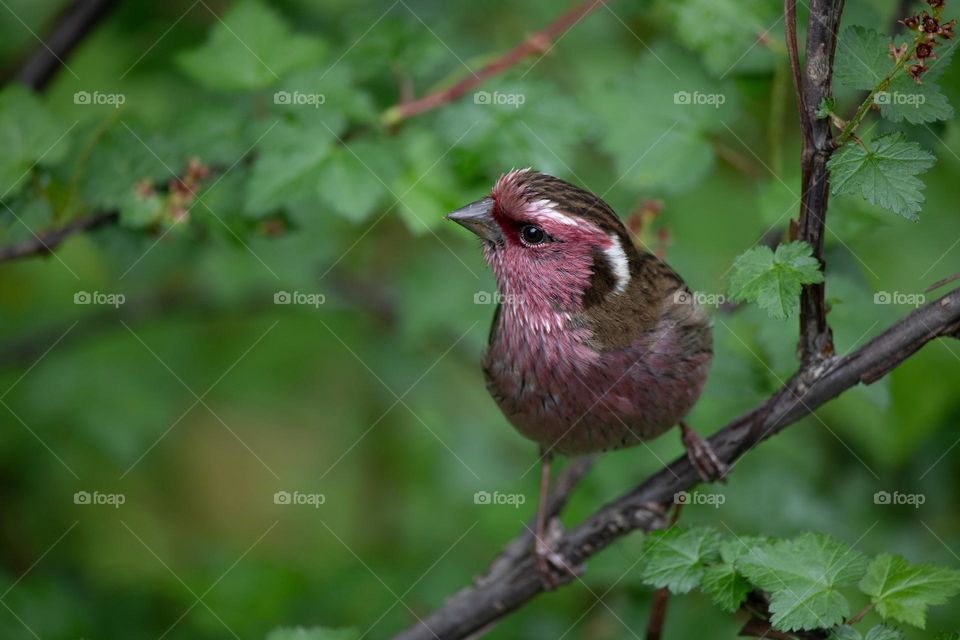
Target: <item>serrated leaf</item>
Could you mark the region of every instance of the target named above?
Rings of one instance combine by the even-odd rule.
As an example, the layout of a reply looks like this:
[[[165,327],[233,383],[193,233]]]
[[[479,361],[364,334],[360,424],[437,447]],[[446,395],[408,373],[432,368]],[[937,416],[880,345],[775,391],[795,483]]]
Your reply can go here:
[[[866,149],[859,144],[849,142],[835,152],[828,162],[832,194],[859,194],[870,202],[904,216],[909,219],[915,220],[924,200],[922,193],[924,183],[916,176],[934,165],[935,157],[915,143],[906,141],[902,133],[892,133],[865,143]]]
[[[246,213],[254,217],[268,214],[294,202],[315,201],[322,168],[331,151],[335,133],[318,120],[306,123],[296,119],[287,119],[282,121],[266,134],[258,147],[258,154],[247,187]]]
[[[729,291],[732,300],[755,302],[773,318],[786,319],[795,314],[799,307],[799,295],[803,284],[820,282],[824,279],[818,261],[812,256],[812,249],[806,242],[796,241],[791,243],[778,245],[776,252],[765,246],[756,246],[743,253],[735,260],[730,278]]]
[[[36,163],[50,164],[62,160],[68,149],[70,127],[59,123],[41,101],[27,88],[17,83],[0,90],[0,169],[0,199],[7,200],[18,194],[26,183],[31,169]]]
[[[292,69],[319,62],[324,50],[322,42],[314,37],[296,34],[275,10],[256,0],[243,0],[230,8],[214,25],[206,43],[196,48],[179,54],[175,60],[182,70],[207,88],[223,90],[256,90],[271,86]]]
[[[831,629],[827,640],[862,640],[863,638],[862,634],[856,629],[850,626],[843,624],[845,625],[840,625]]]
[[[927,564],[911,565],[902,557],[890,554],[881,554],[872,561],[859,586],[863,592],[870,596],[881,616],[924,628],[927,607],[944,603],[960,591],[960,571]]]
[[[900,630],[884,625],[877,625],[869,630],[863,640],[904,640],[904,635]]]
[[[716,530],[706,527],[685,530],[678,527],[673,527],[667,530],[651,532],[644,541],[644,564],[641,570],[641,578],[645,583],[658,588],[667,588],[674,593],[686,593],[700,585],[707,564],[715,561],[719,557],[720,535]]]
[[[699,66],[685,56],[678,56],[673,48],[655,47],[655,53],[644,56],[634,74],[621,74],[588,90],[586,99],[590,101],[590,113],[595,116],[600,146],[613,158],[620,183],[636,190],[684,191],[698,184],[715,165],[713,133],[727,130],[723,122],[731,122],[737,111],[737,95],[735,85],[710,79]]]
[[[761,72],[772,68],[775,58],[774,52],[782,35],[782,29],[771,28],[777,24],[778,6],[769,0],[669,0],[668,5],[674,24],[683,24],[683,28],[676,31],[678,39],[688,47],[701,54],[702,62],[713,76],[722,77],[736,71]],[[761,34],[763,42],[757,42]]]
[[[852,89],[871,90],[892,70],[895,64],[888,51],[889,37],[878,33],[874,30],[857,25],[849,27],[842,32],[838,42],[833,76],[836,81]]]
[[[868,561],[864,555],[827,536],[818,534],[807,534],[796,539],[779,541],[758,546],[737,561],[736,566],[754,585],[770,593],[773,627],[785,631],[804,630],[832,627],[842,622],[850,613],[849,603],[838,589],[855,583],[864,575]]]
[[[386,153],[382,141],[360,140],[334,150],[324,164],[319,177],[317,187],[318,197],[336,213],[354,222],[359,222],[368,218],[378,203],[387,200],[393,201],[393,195],[388,187],[395,178],[399,170],[391,153]]]
[[[737,572],[732,564],[722,563],[705,568],[700,585],[701,590],[712,598],[713,602],[721,609],[731,613],[737,611],[746,598],[748,593],[752,590],[752,585],[741,575]]]
[[[899,74],[891,82],[889,87],[885,92],[876,94],[873,101],[879,105],[882,116],[894,122],[906,121],[912,124],[918,124],[951,119],[955,112],[937,83],[925,76],[923,84],[917,84],[908,74]]]
[[[358,640],[360,636],[359,632],[355,629],[334,629],[318,627],[306,628],[302,627],[294,628],[281,628],[275,629],[267,635],[266,640]]]

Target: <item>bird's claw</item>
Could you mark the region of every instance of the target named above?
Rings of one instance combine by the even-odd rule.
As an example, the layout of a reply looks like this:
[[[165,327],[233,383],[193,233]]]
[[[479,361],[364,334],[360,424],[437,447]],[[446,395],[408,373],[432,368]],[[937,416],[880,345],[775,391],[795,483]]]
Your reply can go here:
[[[534,554],[538,573],[543,587],[545,591],[551,591],[572,578],[582,574],[583,566],[574,566],[561,554],[553,549],[550,545],[559,540],[561,533],[557,527],[548,527],[550,541],[539,537],[535,537],[534,548]],[[550,524],[556,525],[556,520]]]
[[[728,470],[727,465],[719,459],[709,442],[683,423],[681,423],[681,437],[689,459],[703,482],[725,481],[725,477]]]

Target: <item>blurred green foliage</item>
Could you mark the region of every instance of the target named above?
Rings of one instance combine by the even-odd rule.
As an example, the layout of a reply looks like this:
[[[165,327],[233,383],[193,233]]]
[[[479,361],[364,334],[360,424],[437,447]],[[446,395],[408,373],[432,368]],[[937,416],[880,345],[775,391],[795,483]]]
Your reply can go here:
[[[493,284],[473,240],[442,222],[443,213],[481,196],[503,170],[533,165],[601,193],[624,217],[652,198],[664,206],[644,238],[666,229],[666,257],[698,293],[723,294],[734,259],[798,213],[799,142],[776,0],[622,0],[600,8],[555,42],[547,55],[526,61],[481,86],[490,101],[472,95],[387,129],[379,117],[408,91],[419,96],[470,73],[551,20],[562,7],[545,0],[517,3],[222,1],[122,2],[71,56],[42,95],[6,85],[0,98],[0,247],[96,212],[118,209],[121,223],[68,239],[53,255],[0,265],[0,458],[0,638],[261,638],[277,626],[352,627],[381,638],[411,623],[477,574],[532,514],[536,493],[533,445],[512,431],[485,392],[478,363],[491,315]],[[960,345],[938,340],[872,387],[854,389],[737,463],[719,507],[691,505],[682,521],[747,534],[793,537],[809,531],[826,533],[867,554],[896,553],[915,563],[960,564],[960,512],[953,494],[960,475]],[[827,290],[838,351],[849,352],[913,307],[931,283],[958,270],[956,198],[960,134],[954,120],[917,125],[903,134],[938,158],[926,181],[919,224],[849,196],[832,197],[827,236]],[[489,637],[623,638],[644,631],[651,595],[638,566],[644,538],[632,535],[593,560],[583,582],[538,599],[496,627]],[[689,421],[709,433],[768,395],[795,369],[796,323],[775,321],[753,305],[715,317],[716,357],[706,391]],[[666,436],[646,446],[607,455],[577,492],[564,519],[571,524],[682,452],[678,437]],[[0,68],[12,74],[38,45],[63,3],[55,0],[7,0],[0,23]],[[671,602],[665,637],[736,637],[738,620],[697,591]],[[849,0],[844,23],[890,32],[892,2]],[[960,627],[960,609],[933,607],[926,628],[952,631]],[[177,192],[192,157],[211,170],[193,194]],[[935,81],[953,105],[960,99],[960,69],[953,64]],[[837,86],[835,112],[850,116],[861,97],[859,89]],[[477,491],[524,495],[522,506],[475,504]],[[923,504],[877,504],[876,493],[924,497]],[[870,115],[877,136],[897,129]],[[120,493],[123,505],[94,504]]]

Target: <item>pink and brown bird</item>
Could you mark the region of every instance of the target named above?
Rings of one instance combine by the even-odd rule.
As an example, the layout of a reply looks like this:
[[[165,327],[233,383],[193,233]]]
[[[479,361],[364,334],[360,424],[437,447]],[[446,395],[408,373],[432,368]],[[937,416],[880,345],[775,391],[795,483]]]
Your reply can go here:
[[[528,169],[509,172],[498,179],[489,195],[446,216],[481,238],[483,255],[495,275],[500,299],[482,363],[488,390],[510,423],[523,435],[540,445],[542,469],[534,548],[541,574],[548,586],[554,582],[549,564],[553,555],[545,539],[546,497],[549,489],[551,460],[555,454],[580,455],[629,447],[655,438],[677,424],[689,456],[705,480],[720,478],[726,470],[705,441],[682,422],[702,392],[712,357],[711,321],[682,280],[668,265],[651,253],[637,248],[618,216],[602,198],[560,179]]]

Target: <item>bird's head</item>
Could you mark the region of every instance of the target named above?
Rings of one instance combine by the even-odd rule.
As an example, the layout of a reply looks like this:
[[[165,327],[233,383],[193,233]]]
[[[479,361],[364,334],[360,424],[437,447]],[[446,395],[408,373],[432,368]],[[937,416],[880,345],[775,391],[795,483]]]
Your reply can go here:
[[[577,312],[626,291],[638,263],[638,253],[621,221],[607,204],[597,196],[557,178],[526,169],[510,172],[500,177],[488,196],[446,216],[470,230],[482,240],[484,256],[494,273],[503,300],[517,302],[530,311]]]

